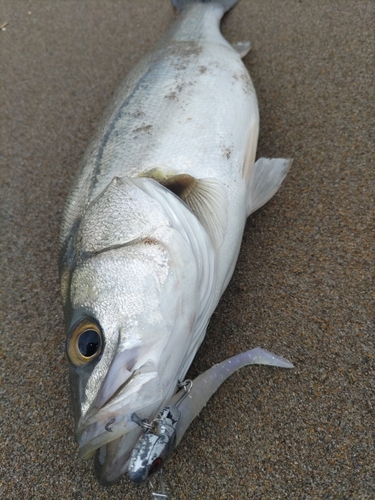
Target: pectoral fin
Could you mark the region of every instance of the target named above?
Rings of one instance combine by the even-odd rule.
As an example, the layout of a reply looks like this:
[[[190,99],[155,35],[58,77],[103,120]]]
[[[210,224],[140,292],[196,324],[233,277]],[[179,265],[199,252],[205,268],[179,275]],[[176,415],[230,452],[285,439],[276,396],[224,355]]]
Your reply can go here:
[[[185,202],[196,216],[206,230],[216,248],[220,247],[223,241],[227,225],[227,199],[224,187],[221,182],[211,178],[198,179],[187,174],[179,174],[160,181],[160,183],[179,197]]]
[[[258,209],[271,199],[274,194],[276,193],[287,174],[292,164],[292,159],[278,159],[260,158],[255,163],[249,181],[249,187],[250,195],[248,200],[247,215],[249,215]]]

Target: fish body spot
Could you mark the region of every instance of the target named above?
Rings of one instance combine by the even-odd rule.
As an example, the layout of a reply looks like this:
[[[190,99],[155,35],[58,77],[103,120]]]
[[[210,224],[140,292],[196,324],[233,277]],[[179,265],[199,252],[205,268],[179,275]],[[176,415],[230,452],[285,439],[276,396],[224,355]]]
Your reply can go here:
[[[150,124],[148,125],[144,123],[139,127],[136,128],[132,131],[137,133],[140,132],[147,132],[151,129],[153,125]]]

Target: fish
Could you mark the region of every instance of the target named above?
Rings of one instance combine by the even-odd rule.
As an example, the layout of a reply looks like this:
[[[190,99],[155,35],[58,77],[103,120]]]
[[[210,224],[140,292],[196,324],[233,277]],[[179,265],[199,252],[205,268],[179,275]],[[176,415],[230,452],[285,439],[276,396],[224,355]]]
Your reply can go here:
[[[290,168],[292,160],[281,158],[255,158],[259,131],[259,111],[254,86],[242,59],[251,48],[248,42],[231,45],[220,33],[220,21],[225,12],[234,6],[237,0],[171,0],[179,14],[168,31],[155,46],[129,73],[113,97],[84,155],[66,202],[61,223],[59,269],[66,330],[66,348],[79,459],[93,458],[97,480],[104,485],[115,484],[128,471],[132,453],[144,435],[145,427],[152,424],[163,409],[172,405],[195,355],[204,338],[209,321],[233,274],[247,217],[262,206],[276,193]],[[194,390],[181,405],[184,414],[194,414],[186,408],[197,400],[202,408],[216,388],[201,396]],[[178,424],[168,457],[187,428]],[[181,414],[181,422],[192,421]]]

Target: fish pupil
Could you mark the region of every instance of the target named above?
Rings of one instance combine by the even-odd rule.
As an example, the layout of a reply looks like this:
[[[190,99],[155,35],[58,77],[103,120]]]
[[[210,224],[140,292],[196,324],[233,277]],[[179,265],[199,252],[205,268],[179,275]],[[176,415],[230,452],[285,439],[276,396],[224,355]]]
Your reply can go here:
[[[78,347],[81,354],[86,357],[92,357],[98,350],[100,346],[100,337],[98,333],[94,330],[87,330],[81,334],[78,340]]]

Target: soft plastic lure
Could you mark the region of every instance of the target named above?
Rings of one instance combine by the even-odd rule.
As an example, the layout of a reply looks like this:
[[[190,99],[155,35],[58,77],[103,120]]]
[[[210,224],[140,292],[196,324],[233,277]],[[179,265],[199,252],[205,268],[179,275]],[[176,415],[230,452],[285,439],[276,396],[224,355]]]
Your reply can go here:
[[[247,365],[260,364],[286,368],[293,368],[293,364],[283,358],[258,347],[252,350],[247,351],[230,358],[214,366],[199,376],[191,383],[186,384],[182,390],[176,393],[169,403],[158,415],[152,423],[142,421],[135,416],[134,420],[144,428],[145,432],[135,446],[131,455],[128,472],[131,480],[135,482],[140,483],[155,476],[161,469],[166,460],[170,457],[192,421],[200,412],[223,382],[237,370]]]

